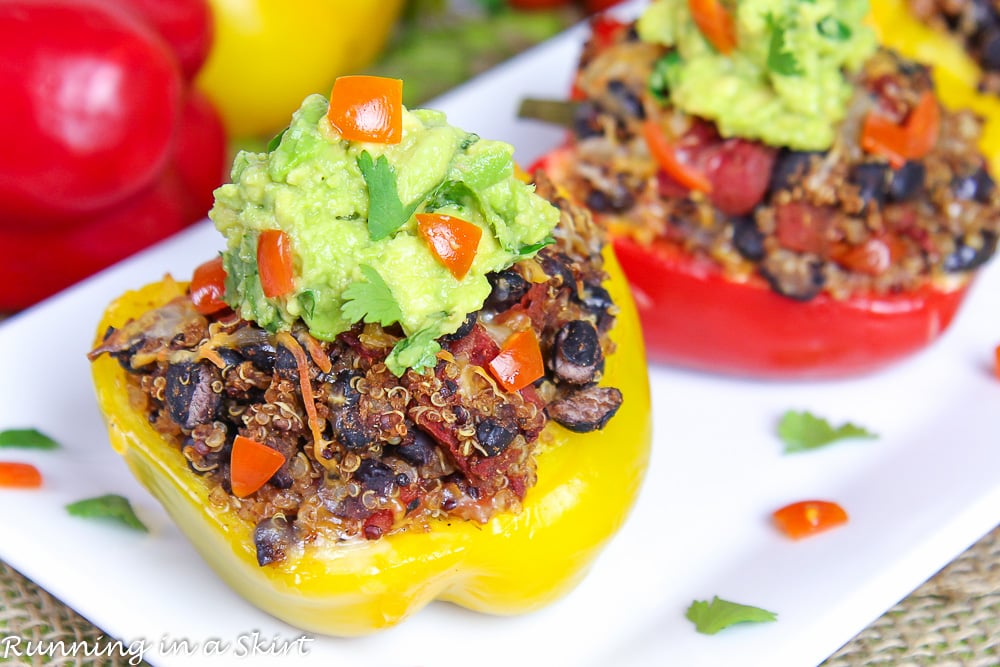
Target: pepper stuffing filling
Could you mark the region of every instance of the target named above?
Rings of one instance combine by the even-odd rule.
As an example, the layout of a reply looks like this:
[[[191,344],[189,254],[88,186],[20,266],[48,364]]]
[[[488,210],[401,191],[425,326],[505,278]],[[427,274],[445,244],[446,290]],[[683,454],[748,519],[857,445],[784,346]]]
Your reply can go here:
[[[1000,229],[1000,196],[977,145],[982,122],[970,112],[950,112],[937,105],[928,68],[879,49],[851,79],[855,91],[829,150],[808,151],[778,148],[753,140],[721,136],[714,122],[681,112],[669,103],[670,90],[656,71],[677,56],[669,47],[640,40],[634,25],[600,19],[583,52],[576,82],[572,159],[551,168],[553,177],[595,212],[613,232],[646,243],[663,240],[716,263],[737,280],[760,275],[778,293],[797,300],[810,300],[822,292],[839,299],[859,292],[892,293],[959,279],[986,262],[995,253]],[[882,139],[867,119],[900,128],[912,127],[925,110],[931,113],[926,138],[933,143],[919,158],[890,159],[864,142]],[[699,178],[684,183],[659,164],[648,138],[650,122],[666,134],[677,159]]]
[[[330,342],[316,340],[301,324],[274,334],[226,310],[202,316],[187,295],[110,332],[89,357],[110,354],[126,369],[132,403],[168,441],[181,450],[193,475],[201,475],[212,488],[209,500],[219,508],[229,508],[252,526],[259,565],[281,562],[295,546],[319,540],[378,539],[397,530],[422,530],[430,519],[442,517],[485,522],[497,512],[516,512],[535,479],[535,456],[545,448],[544,429],[550,420],[579,433],[602,428],[614,415],[623,400],[619,389],[599,386],[604,360],[615,348],[608,335],[617,310],[601,283],[606,279],[601,254],[603,239],[588,214],[563,199],[541,174],[536,190],[559,207],[561,218],[552,235],[556,241],[533,257],[489,276],[492,290],[482,309],[470,315],[459,331],[442,338],[436,366],[423,374],[410,369],[397,378],[384,362],[402,334],[398,327],[359,323]],[[512,333],[530,330],[536,335],[544,363],[544,377],[516,391],[507,391],[488,368]],[[232,449],[237,435],[278,451],[285,460],[261,487],[241,498],[233,493]]]

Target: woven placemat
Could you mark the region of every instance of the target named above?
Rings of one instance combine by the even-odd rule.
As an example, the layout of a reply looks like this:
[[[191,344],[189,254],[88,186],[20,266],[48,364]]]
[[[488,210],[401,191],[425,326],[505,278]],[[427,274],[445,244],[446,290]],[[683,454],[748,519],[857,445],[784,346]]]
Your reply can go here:
[[[887,667],[1000,667],[1000,527],[997,527],[931,579],[894,607],[823,663],[822,667],[882,666]],[[116,667],[135,664],[135,657],[122,651],[122,645],[106,637],[100,630],[4,563],[0,561],[0,663],[19,665],[56,665],[70,667]],[[76,655],[65,655],[56,650],[50,655],[24,657],[2,656],[6,638],[21,638],[21,646],[79,646]]]

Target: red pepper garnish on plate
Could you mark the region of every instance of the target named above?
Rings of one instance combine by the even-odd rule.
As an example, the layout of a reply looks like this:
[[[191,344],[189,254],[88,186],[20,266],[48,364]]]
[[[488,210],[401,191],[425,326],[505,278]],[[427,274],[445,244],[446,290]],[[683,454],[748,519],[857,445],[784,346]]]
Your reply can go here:
[[[810,500],[792,503],[775,511],[772,516],[776,524],[783,533],[793,539],[802,539],[844,524],[848,521],[848,516],[845,510],[835,502],[818,500]]]

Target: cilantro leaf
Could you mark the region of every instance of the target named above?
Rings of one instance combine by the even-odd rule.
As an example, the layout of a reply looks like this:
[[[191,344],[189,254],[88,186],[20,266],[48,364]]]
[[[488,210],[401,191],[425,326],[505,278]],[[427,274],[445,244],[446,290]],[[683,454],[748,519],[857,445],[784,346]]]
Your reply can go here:
[[[794,54],[787,50],[785,42],[785,28],[770,15],[766,18],[771,32],[768,50],[767,67],[774,73],[786,76],[793,76],[803,74],[798,61]]]
[[[342,314],[351,322],[364,321],[370,323],[377,322],[383,326],[387,326],[402,319],[402,312],[389,287],[374,268],[368,265],[362,264],[360,268],[365,280],[353,283],[346,288],[343,293],[345,301],[341,307]]]
[[[395,171],[383,154],[373,161],[372,156],[365,150],[357,157],[357,163],[368,188],[369,200],[368,225],[370,240],[376,241],[386,238],[408,221],[420,203],[419,199],[408,205],[404,205],[399,198]]]
[[[437,362],[437,353],[441,348],[435,339],[439,334],[435,327],[430,327],[421,330],[401,341],[395,346],[386,360],[386,367],[399,378],[407,368],[412,368],[418,372],[433,368]]]
[[[122,496],[115,494],[108,494],[101,496],[85,499],[70,504],[65,507],[70,515],[85,518],[109,519],[120,523],[130,528],[148,533],[148,529],[136,515],[129,501]]]
[[[550,235],[540,242],[533,244],[521,246],[518,250],[518,255],[523,258],[528,257],[533,255],[543,248],[551,244],[555,243],[555,238]]]
[[[841,439],[855,438],[876,439],[878,435],[852,423],[847,423],[834,427],[825,419],[818,417],[807,411],[793,411],[789,410],[783,415],[779,423],[777,431],[779,436],[785,444],[785,453],[793,453],[816,449]]]
[[[777,620],[777,614],[760,608],[727,601],[716,596],[709,602],[695,600],[686,611],[686,618],[694,623],[697,631],[703,634],[712,635],[732,625],[740,623],[753,623],[772,622]]]
[[[25,429],[11,429],[0,431],[0,449],[5,447],[46,450],[56,449],[60,446],[55,440],[34,428],[29,428]]]
[[[650,91],[655,97],[661,101],[666,101],[669,97],[669,81],[672,71],[683,62],[676,49],[670,51],[656,61],[648,80],[648,87]]]
[[[820,34],[829,39],[836,41],[846,41],[851,37],[852,33],[851,28],[831,15],[824,18],[817,24],[817,28]]]
[[[283,137],[289,128],[286,127],[273,137],[269,141],[267,145],[266,149],[268,153],[273,152],[280,144]]]
[[[467,206],[471,202],[476,201],[476,194],[468,185],[461,181],[451,180],[446,180],[430,193],[426,199],[425,210],[430,211],[435,211],[442,208]]]

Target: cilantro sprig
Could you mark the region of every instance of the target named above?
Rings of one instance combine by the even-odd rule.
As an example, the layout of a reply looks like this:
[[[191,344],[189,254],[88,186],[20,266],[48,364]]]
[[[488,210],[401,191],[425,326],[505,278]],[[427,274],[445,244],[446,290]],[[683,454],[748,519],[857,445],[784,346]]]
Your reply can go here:
[[[374,268],[365,264],[359,266],[365,280],[355,282],[348,286],[343,293],[345,301],[341,307],[342,314],[351,322],[364,321],[368,323],[378,323],[384,327],[399,321],[402,317],[402,312],[390,289],[381,276]]]
[[[0,432],[0,448],[21,448],[26,449],[49,450],[59,448],[59,444],[54,439],[38,430],[33,428],[25,428],[21,429],[8,429]]]
[[[66,509],[70,515],[82,518],[105,519],[113,521],[135,530],[143,532],[149,532],[146,526],[137,516],[127,498],[113,493],[85,499],[67,505]]]
[[[824,18],[818,22],[817,27],[819,33],[825,37],[834,41],[847,41],[852,35],[852,29],[848,26],[832,15]]]
[[[713,635],[735,624],[773,622],[777,620],[777,614],[773,612],[758,607],[736,603],[714,596],[711,601],[693,601],[686,613],[686,618],[695,624],[696,629],[699,633]]]
[[[374,160],[368,152],[364,151],[357,157],[357,163],[368,188],[369,200],[368,225],[369,235],[372,241],[378,241],[389,236],[407,222],[421,202],[422,198],[404,205],[399,198],[396,173],[383,154]]]
[[[861,426],[848,422],[835,427],[830,422],[807,411],[788,410],[782,417],[777,428],[778,435],[785,444],[785,453],[793,453],[813,450],[844,439],[877,439],[878,435]]]
[[[803,73],[797,58],[787,47],[785,26],[771,15],[767,16],[767,23],[771,34],[768,47],[767,64],[768,69],[777,74],[787,76],[797,76]]]

